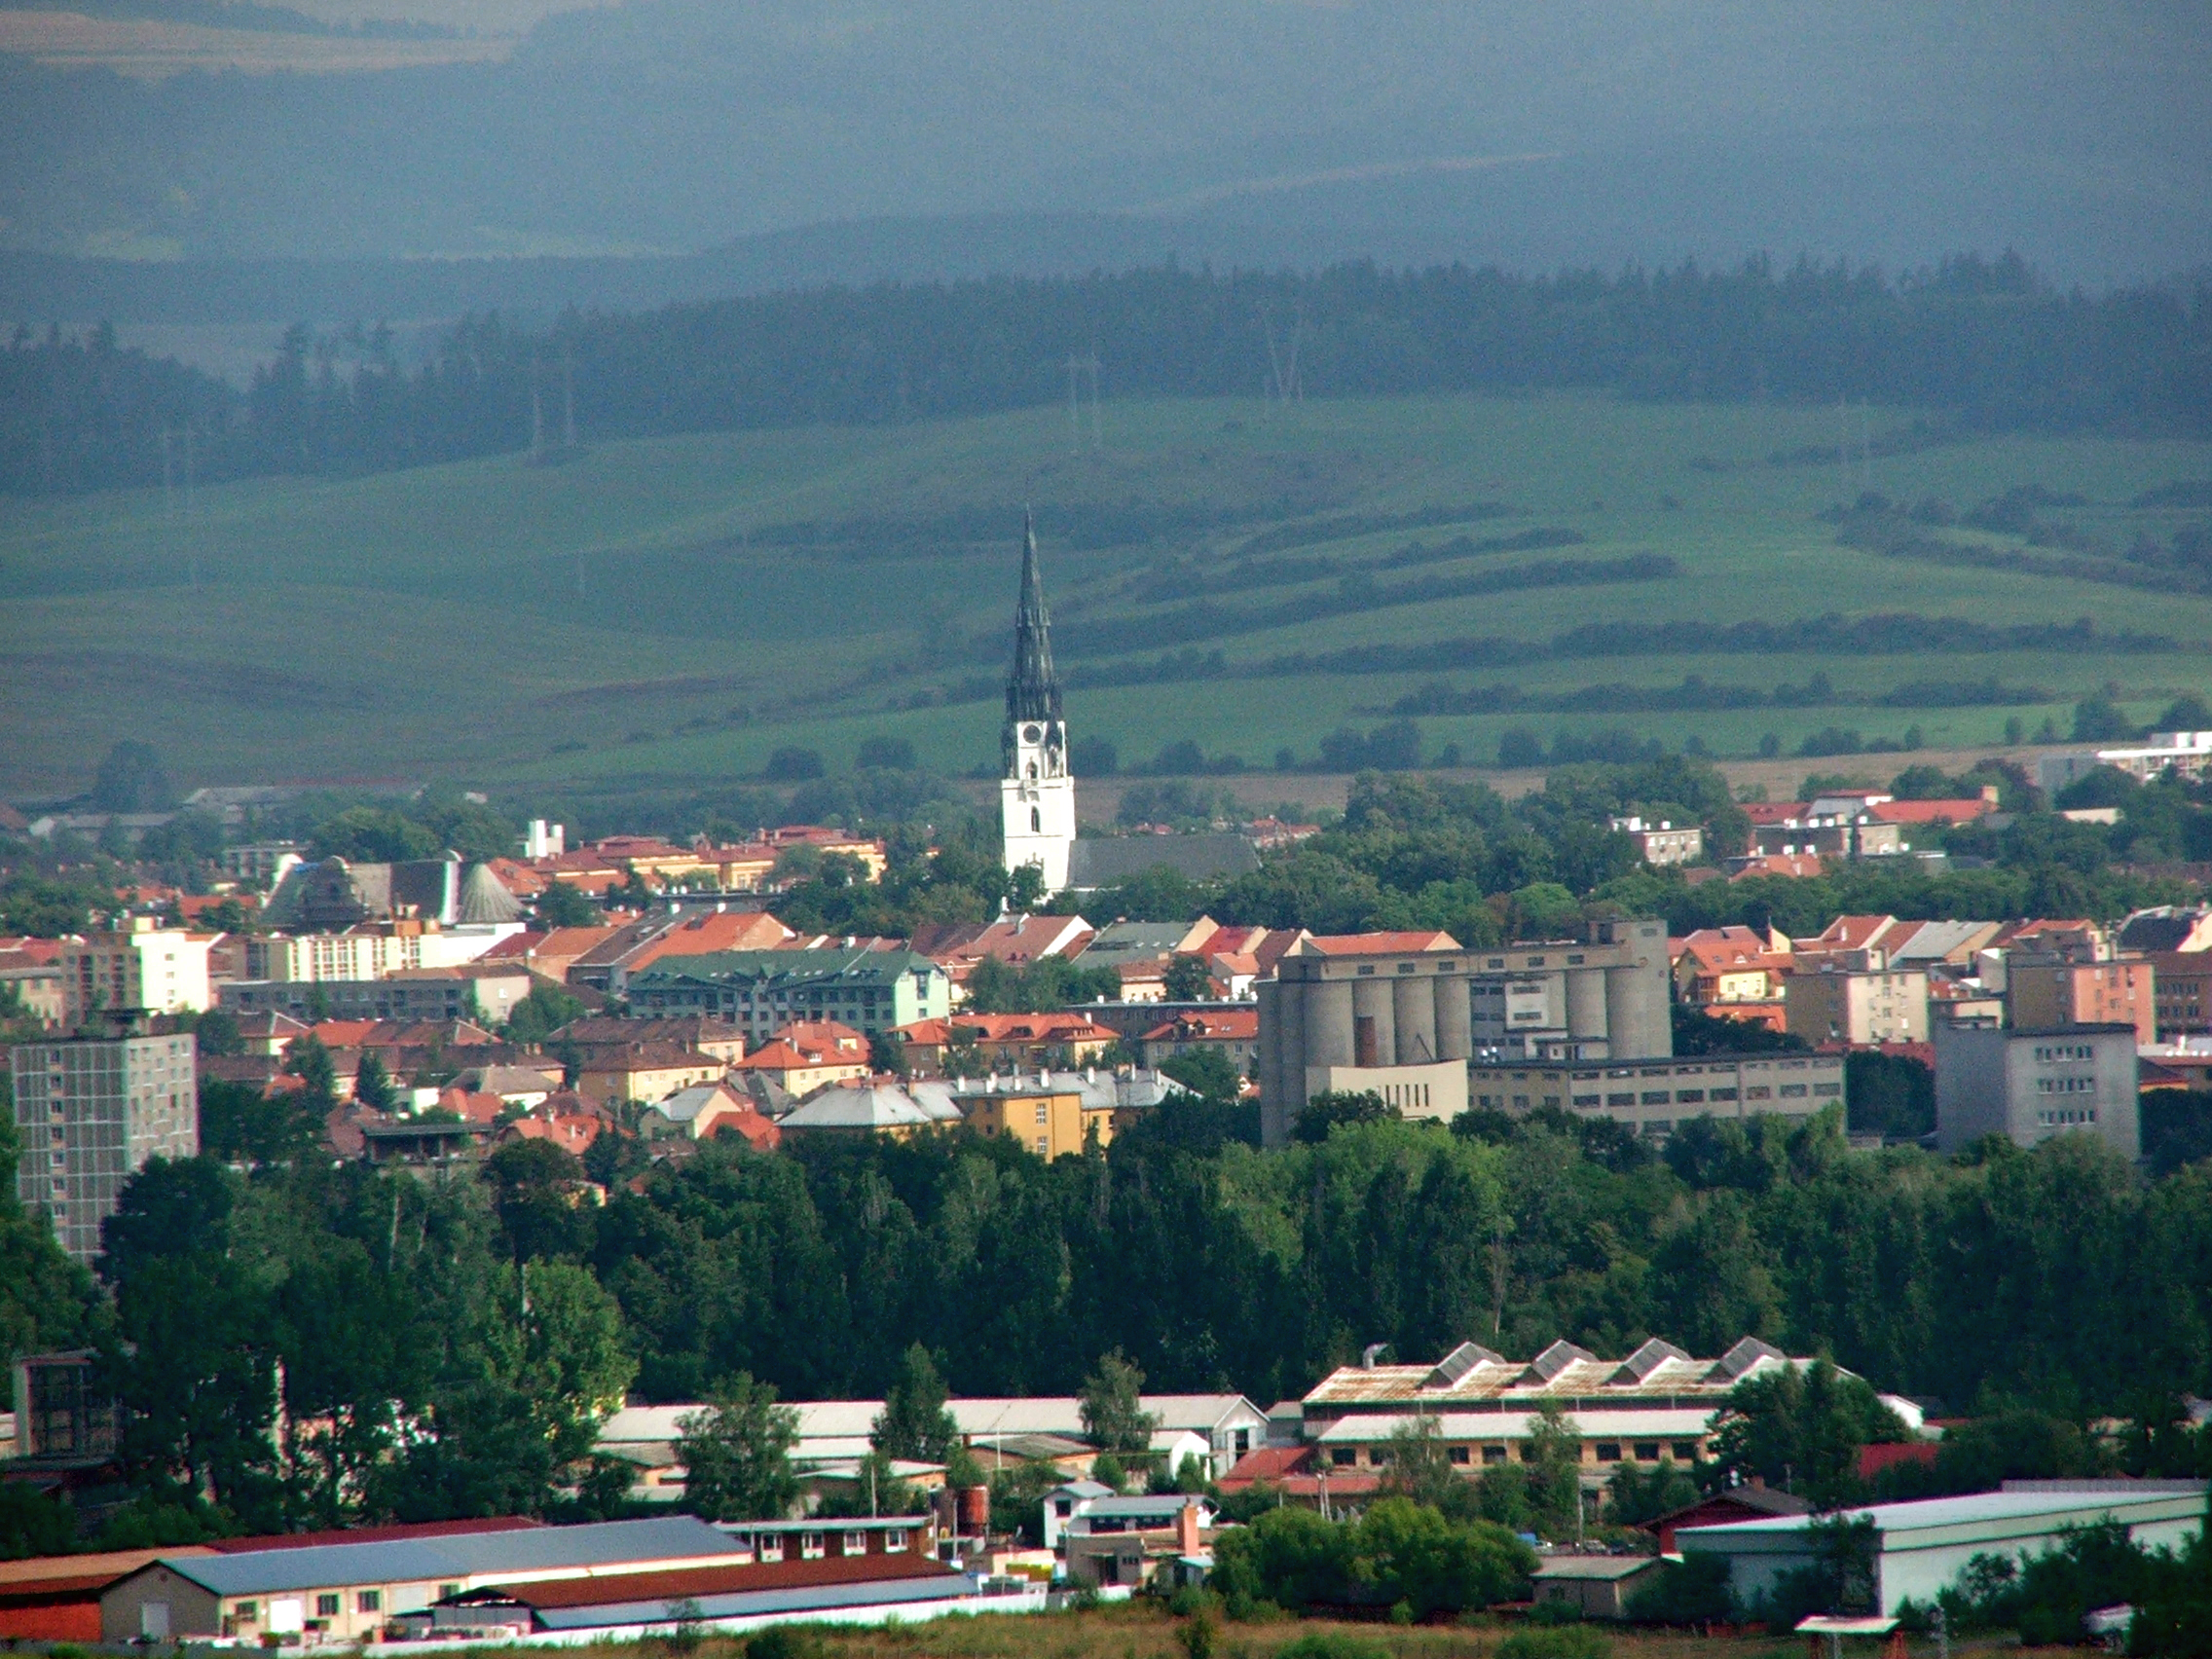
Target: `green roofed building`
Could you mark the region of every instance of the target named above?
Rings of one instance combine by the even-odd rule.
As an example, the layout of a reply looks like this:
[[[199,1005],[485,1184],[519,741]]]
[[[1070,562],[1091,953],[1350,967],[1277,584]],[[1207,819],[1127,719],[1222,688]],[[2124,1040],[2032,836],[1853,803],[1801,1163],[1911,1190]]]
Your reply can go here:
[[[659,959],[628,977],[627,993],[633,1013],[647,1017],[692,1014],[712,1015],[744,1030],[750,1043],[758,1044],[793,1020],[836,1020],[869,1035],[918,1020],[949,1015],[951,980],[937,963],[908,949],[823,948],[807,950],[735,951]]]

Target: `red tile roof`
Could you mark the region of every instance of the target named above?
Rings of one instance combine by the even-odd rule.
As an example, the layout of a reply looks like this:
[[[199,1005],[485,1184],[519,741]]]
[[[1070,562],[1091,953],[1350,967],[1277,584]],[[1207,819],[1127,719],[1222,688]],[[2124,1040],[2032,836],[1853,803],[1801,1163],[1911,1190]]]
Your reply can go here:
[[[1463,948],[1450,934],[1440,931],[1397,931],[1336,936],[1308,935],[1304,942],[1306,947],[1328,955],[1407,954],[1437,950],[1458,950]]]
[[[1285,1447],[1261,1447],[1245,1455],[1217,1482],[1222,1493],[1240,1492],[1262,1482],[1280,1488],[1287,1496],[1316,1497],[1325,1487],[1333,1500],[1373,1494],[1381,1489],[1381,1476],[1370,1470],[1331,1467],[1319,1461],[1319,1448],[1308,1445]]]
[[[1257,1040],[1258,1016],[1255,1009],[1224,1012],[1198,1012],[1182,1014],[1145,1033],[1144,1040],[1150,1042],[1184,1040],[1212,1040],[1225,1041]]]
[[[1776,876],[1789,878],[1809,878],[1825,874],[1825,863],[1818,855],[1775,854],[1751,861],[1733,871],[1730,880],[1739,880],[1759,876]]]
[[[1869,809],[1869,815],[1879,822],[1923,825],[1971,823],[1998,810],[1997,803],[1985,798],[1941,799],[1893,800],[1877,803]]]

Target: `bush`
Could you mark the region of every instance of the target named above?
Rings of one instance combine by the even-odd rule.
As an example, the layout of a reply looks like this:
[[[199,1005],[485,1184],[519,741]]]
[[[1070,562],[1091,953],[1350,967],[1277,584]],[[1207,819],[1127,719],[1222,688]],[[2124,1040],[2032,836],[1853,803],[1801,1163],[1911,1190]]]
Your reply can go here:
[[[1731,1564],[1725,1556],[1691,1552],[1678,1561],[1664,1561],[1630,1596],[1626,1611],[1633,1622],[1685,1626],[1729,1620],[1735,1613],[1729,1583]]]
[[[903,737],[874,736],[863,740],[857,752],[857,765],[862,768],[888,769],[910,771],[915,769],[917,764],[916,753],[911,742]]]
[[[1276,1509],[1221,1538],[1213,1583],[1234,1605],[1267,1599],[1293,1609],[1318,1604],[1388,1609],[1403,1602],[1411,1618],[1483,1607],[1524,1592],[1535,1565],[1534,1553],[1504,1528],[1486,1521],[1453,1522],[1436,1509],[1401,1496],[1380,1500],[1357,1522],[1336,1524],[1301,1507]]]
[[[803,1626],[772,1625],[755,1633],[745,1644],[745,1659],[819,1659],[825,1650],[825,1643],[819,1632]]]
[[[827,771],[822,756],[814,750],[793,746],[777,748],[770,756],[762,773],[767,780],[777,782],[798,782],[823,778]]]
[[[1558,1626],[1527,1628],[1507,1636],[1495,1648],[1495,1659],[1610,1659],[1612,1648],[1609,1638],[1587,1625],[1573,1624]]]
[[[1388,1649],[1379,1643],[1339,1632],[1316,1632],[1304,1634],[1276,1651],[1276,1659],[1389,1659]]]

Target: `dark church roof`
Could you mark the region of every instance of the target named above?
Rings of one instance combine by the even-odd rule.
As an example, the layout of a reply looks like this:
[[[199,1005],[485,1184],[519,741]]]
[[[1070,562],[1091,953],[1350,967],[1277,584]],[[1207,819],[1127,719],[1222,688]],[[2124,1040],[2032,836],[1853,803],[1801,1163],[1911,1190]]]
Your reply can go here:
[[[1014,653],[1006,690],[1006,710],[1009,722],[1062,719],[1062,696],[1051,659],[1049,611],[1043,591],[1032,520],[1025,518],[1024,546],[1019,594],[1014,621]]]
[[[1178,835],[1146,835],[1077,838],[1070,851],[1069,887],[1083,893],[1124,883],[1163,866],[1192,880],[1239,876],[1260,867],[1260,860],[1250,841],[1240,834],[1224,832]]]

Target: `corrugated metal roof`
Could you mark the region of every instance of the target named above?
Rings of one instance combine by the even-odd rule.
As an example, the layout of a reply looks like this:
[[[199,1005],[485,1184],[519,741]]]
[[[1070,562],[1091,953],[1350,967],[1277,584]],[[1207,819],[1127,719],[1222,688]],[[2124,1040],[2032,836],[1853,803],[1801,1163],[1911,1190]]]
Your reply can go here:
[[[1174,1517],[1193,1499],[1186,1494],[1171,1493],[1151,1495],[1111,1496],[1094,1500],[1086,1513],[1092,1519],[1139,1518],[1156,1516]],[[1212,1507],[1200,1498],[1201,1506],[1208,1509]]]
[[[598,1569],[633,1563],[728,1557],[736,1553],[731,1539],[704,1521],[684,1516],[388,1541],[331,1545],[192,1559],[167,1554],[161,1559],[183,1576],[221,1596],[254,1595],[344,1585],[465,1579],[566,1568]]]
[[[1582,1581],[1612,1582],[1627,1578],[1659,1565],[1658,1558],[1653,1556],[1554,1556],[1541,1560],[1532,1576],[1539,1581]]]
[[[2125,1511],[2152,1506],[2202,1506],[2202,1493],[2175,1492],[2164,1482],[2158,1489],[2137,1493],[2106,1490],[2094,1492],[2001,1492],[1872,1505],[1840,1512],[1833,1519],[1852,1522],[1871,1521],[1880,1531],[1889,1534],[1985,1523],[2058,1518],[2088,1521],[2109,1513],[2125,1520]],[[1781,1516],[1677,1530],[1677,1539],[1719,1540],[1740,1536],[1765,1536],[1800,1532],[1816,1519],[1811,1516]]]
[[[1563,1399],[1639,1400],[1675,1397],[1721,1401],[1743,1378],[1785,1364],[1801,1364],[1766,1345],[1747,1340],[1716,1361],[1684,1355],[1663,1344],[1647,1344],[1628,1362],[1598,1359],[1567,1344],[1557,1344],[1527,1364],[1482,1357],[1455,1380],[1439,1365],[1346,1366],[1330,1374],[1304,1398],[1306,1409],[1402,1405],[1439,1411],[1459,1402]]]
[[[957,1578],[963,1575],[918,1553],[903,1553],[790,1561],[584,1579],[570,1579],[496,1587],[465,1593],[456,1601],[479,1603],[499,1597],[535,1608],[639,1605],[672,1600],[763,1590],[796,1588],[877,1579]],[[927,1518],[915,1518],[908,1525],[919,1526]],[[828,1525],[833,1530],[842,1524],[830,1521]]]
[[[689,1621],[761,1617],[836,1607],[938,1603],[974,1597],[975,1581],[964,1574],[943,1573],[925,1577],[876,1578],[857,1582],[703,1596],[686,1599],[694,1604],[682,1610]],[[536,1611],[536,1622],[547,1631],[571,1631],[674,1622],[668,1602],[646,1602]]]

